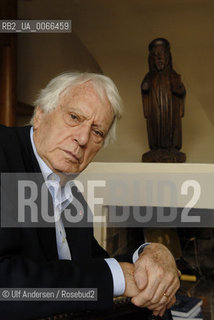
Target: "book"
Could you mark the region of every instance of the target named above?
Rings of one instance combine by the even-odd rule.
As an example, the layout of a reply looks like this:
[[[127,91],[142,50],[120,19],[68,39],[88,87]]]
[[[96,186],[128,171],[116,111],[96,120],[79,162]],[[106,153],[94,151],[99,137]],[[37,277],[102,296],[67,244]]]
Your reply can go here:
[[[186,319],[195,311],[202,305],[202,300],[198,298],[179,295],[180,296],[176,296],[176,302],[171,308],[172,317],[173,316],[178,316],[186,318]]]
[[[203,316],[202,311],[200,307],[199,307],[188,316],[188,318],[186,317],[177,316],[173,316],[173,320],[203,320]]]

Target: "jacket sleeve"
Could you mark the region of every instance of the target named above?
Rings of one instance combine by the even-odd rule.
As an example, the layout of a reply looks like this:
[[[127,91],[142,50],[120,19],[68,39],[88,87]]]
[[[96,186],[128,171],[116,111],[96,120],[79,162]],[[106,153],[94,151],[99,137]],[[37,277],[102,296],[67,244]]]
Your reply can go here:
[[[74,301],[34,301],[30,302],[12,301],[4,301],[0,303],[0,310],[2,319],[6,320],[27,319],[37,319],[59,313],[72,312],[108,308],[112,306],[113,296],[112,276],[108,266],[103,258],[97,257],[90,259],[75,259],[71,261],[61,260],[54,260],[48,261],[41,257],[28,257],[28,253],[23,251],[22,232],[17,229],[3,229],[0,230],[0,278],[1,288],[37,288],[49,288],[50,292],[52,288],[75,288],[93,288],[97,289],[97,301]],[[35,253],[37,250],[37,243],[35,243]],[[36,229],[27,232],[36,232]]]
[[[67,301],[61,301],[57,300],[51,301],[0,301],[0,318],[6,320],[26,320],[43,318],[54,314],[78,312],[88,310],[94,310],[110,308],[113,304],[113,286],[111,272],[103,258],[105,254],[102,250],[94,244],[93,233],[83,229],[79,233],[79,230],[70,230],[71,237],[72,261],[58,260],[56,245],[55,229],[44,230],[45,228],[12,228],[0,226],[0,288],[22,288],[55,288],[93,288],[97,289],[97,301],[79,301],[75,300]],[[24,130],[23,139],[14,134],[14,131],[19,129],[5,129],[3,126],[0,131],[0,172],[35,172],[33,166],[34,162],[31,154],[30,143],[27,149],[26,145],[26,139],[29,139],[29,130]],[[7,210],[17,212],[14,209],[14,204],[8,200]],[[6,134],[10,130],[11,134]],[[9,190],[13,187],[9,185]]]

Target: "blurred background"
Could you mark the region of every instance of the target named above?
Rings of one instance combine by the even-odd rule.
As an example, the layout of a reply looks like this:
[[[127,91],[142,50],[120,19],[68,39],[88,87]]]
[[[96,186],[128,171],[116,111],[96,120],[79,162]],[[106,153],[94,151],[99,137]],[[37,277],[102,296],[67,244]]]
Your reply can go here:
[[[142,154],[149,150],[147,137],[146,124],[143,114],[140,87],[142,80],[148,71],[148,45],[154,38],[164,37],[170,42],[174,68],[181,76],[187,91],[185,107],[185,115],[182,121],[183,131],[183,144],[182,151],[186,153],[188,163],[213,163],[214,159],[213,139],[214,135],[214,114],[213,110],[214,90],[214,39],[213,35],[214,23],[214,2],[209,0],[82,0],[1,0],[1,7],[6,6],[1,12],[1,19],[11,16],[21,19],[72,19],[72,33],[36,34],[18,34],[16,38],[16,98],[18,105],[16,124],[22,124],[27,122],[32,111],[30,107],[35,99],[37,93],[54,76],[64,71],[75,70],[102,72],[112,78],[118,87],[124,103],[124,115],[118,127],[118,138],[115,144],[101,151],[94,161],[117,162],[140,162]]]

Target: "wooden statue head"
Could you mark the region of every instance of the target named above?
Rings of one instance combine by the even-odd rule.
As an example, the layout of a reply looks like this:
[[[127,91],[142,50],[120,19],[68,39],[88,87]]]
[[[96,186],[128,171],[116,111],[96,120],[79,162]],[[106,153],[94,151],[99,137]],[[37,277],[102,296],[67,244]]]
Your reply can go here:
[[[150,71],[157,72],[161,72],[164,70],[168,69],[172,69],[172,59],[170,49],[170,44],[167,39],[161,38],[157,38],[152,41],[149,45],[149,58],[148,56],[149,67]]]

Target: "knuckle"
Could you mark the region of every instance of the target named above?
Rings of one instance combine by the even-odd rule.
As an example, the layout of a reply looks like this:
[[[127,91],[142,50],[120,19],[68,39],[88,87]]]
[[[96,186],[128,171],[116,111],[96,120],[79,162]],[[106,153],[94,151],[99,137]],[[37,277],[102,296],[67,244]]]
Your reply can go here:
[[[152,294],[149,292],[148,292],[144,294],[144,297],[147,302],[150,302],[152,299]]]
[[[159,301],[157,297],[154,297],[151,299],[151,303],[156,304],[159,302]]]
[[[157,276],[161,278],[165,275],[165,273],[162,267],[159,267],[157,270]]]
[[[154,306],[152,305],[146,307],[150,310],[154,310]]]
[[[174,278],[174,274],[172,273],[168,273],[166,276],[166,278],[168,282],[172,282]]]
[[[150,310],[156,310],[156,312],[159,312],[162,308],[162,306],[152,306],[151,305]]]
[[[142,304],[140,300],[136,299],[132,299],[132,302],[135,306],[140,307],[142,306]]]
[[[164,279],[165,279],[167,286],[169,286],[172,282],[171,276],[167,274],[166,274]]]

